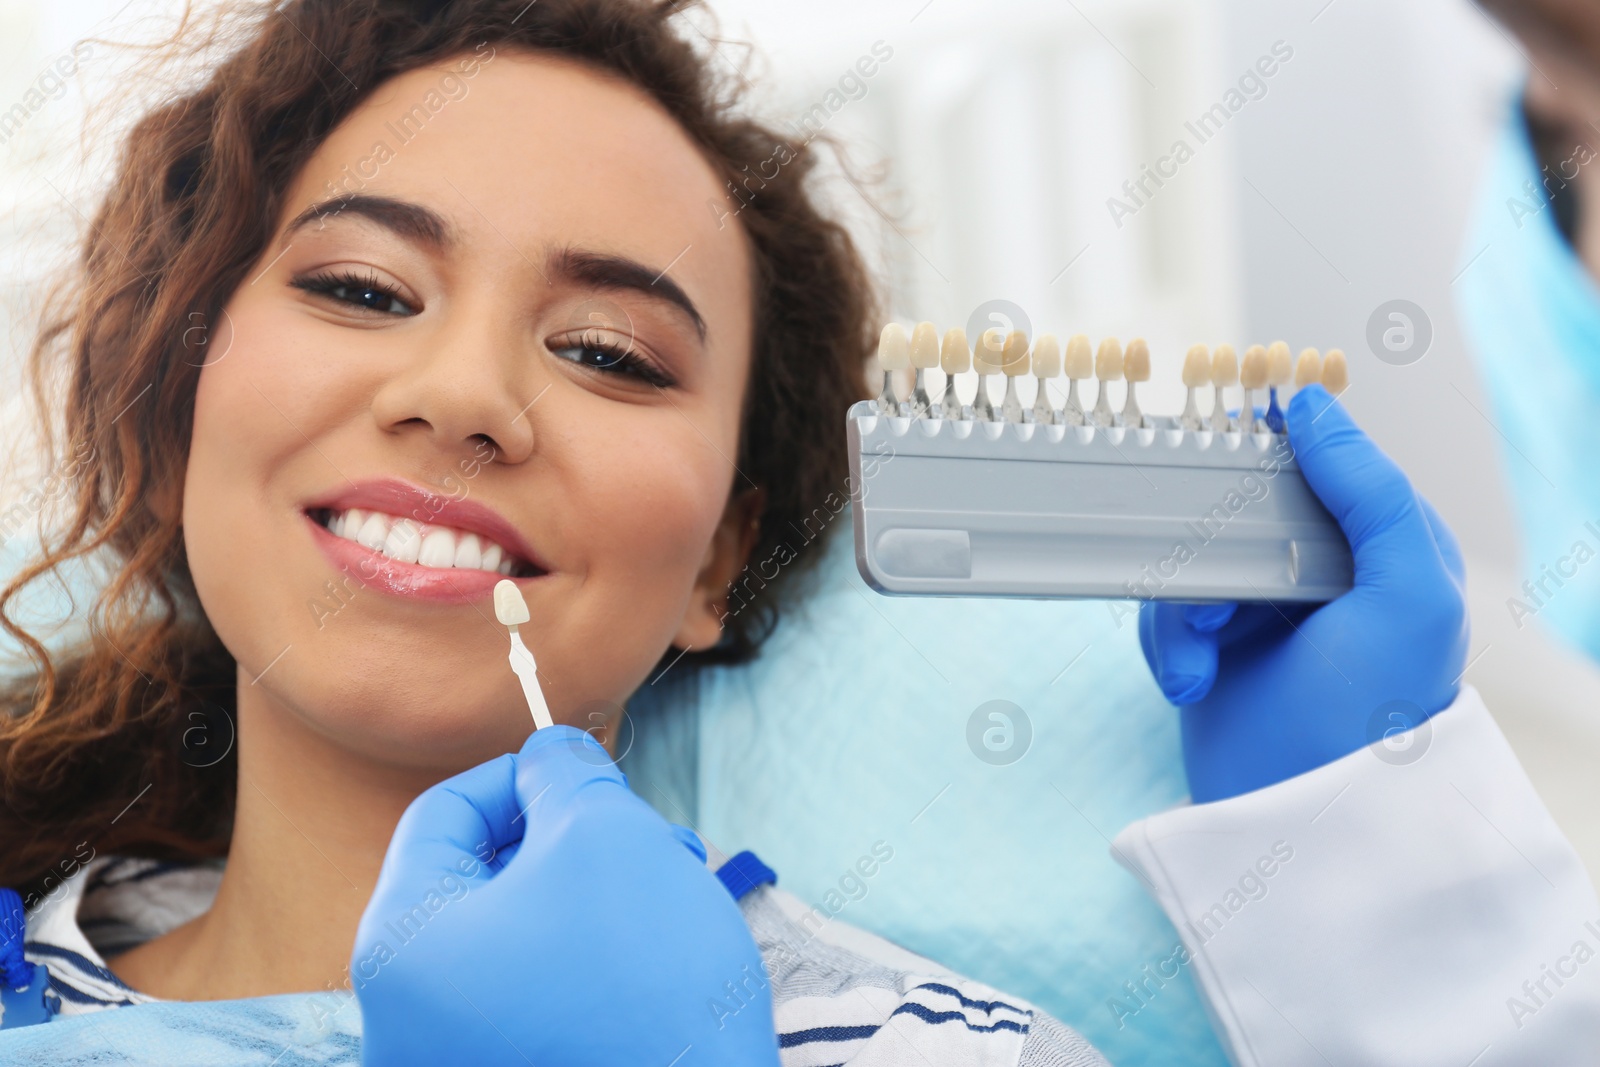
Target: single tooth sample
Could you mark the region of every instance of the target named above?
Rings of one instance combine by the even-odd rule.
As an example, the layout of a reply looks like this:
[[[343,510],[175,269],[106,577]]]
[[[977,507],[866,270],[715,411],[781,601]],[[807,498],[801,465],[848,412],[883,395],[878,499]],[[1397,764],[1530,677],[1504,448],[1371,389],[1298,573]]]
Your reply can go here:
[[[1147,343],[1141,338],[1134,338],[1128,343],[1123,360],[1123,373],[1127,382],[1126,397],[1121,417],[1123,424],[1132,428],[1142,428],[1149,425],[1149,421],[1144,417],[1137,400],[1136,383],[1148,381],[1151,375],[1150,355]]]
[[[494,605],[497,620],[508,628],[510,637],[510,664],[520,682],[537,729],[552,726],[552,719],[538,679],[535,659],[520,637],[517,627],[530,621],[530,612],[517,584],[507,578],[496,584],[494,591]]]
[[[1036,397],[1032,409],[1033,422],[1037,424],[1052,424],[1060,422],[1060,418],[1049,397],[1048,386],[1050,381],[1060,376],[1062,371],[1062,357],[1060,343],[1054,334],[1042,334],[1035,341],[1032,356],[1032,369],[1037,381]]]
[[[902,324],[890,322],[881,331],[878,352],[878,362],[883,375],[882,387],[877,401],[880,412],[886,415],[899,415],[899,403],[896,397],[893,382],[893,372],[907,370],[910,366],[910,339]]]
[[[1257,416],[1255,406],[1255,391],[1268,386],[1268,350],[1262,345],[1251,345],[1245,352],[1240,369],[1240,381],[1244,394],[1239,421],[1241,429],[1254,433],[1268,431],[1264,419]]]
[[[990,328],[981,333],[973,349],[973,368],[978,374],[978,387],[973,406],[973,418],[985,421],[998,421],[999,415],[993,404],[988,391],[988,377],[1002,372],[1002,366],[1005,335],[999,328]]]
[[[1322,373],[1322,361],[1317,349],[1308,347],[1302,350],[1296,363],[1294,383],[1297,391],[1311,384],[1320,382]]]
[[[941,405],[942,417],[948,420],[957,421],[965,419],[965,413],[956,391],[955,376],[971,370],[972,354],[965,333],[961,328],[957,327],[946,331],[940,347],[940,366],[945,375],[945,383]]]
[[[909,361],[915,376],[910,408],[913,417],[930,417],[932,405],[926,389],[926,371],[940,368],[940,348],[939,339],[935,326],[930,322],[920,322],[913,331],[910,340]]]
[[[1063,422],[1069,425],[1080,426],[1086,424],[1088,420],[1079,396],[1078,382],[1094,377],[1094,358],[1089,339],[1086,335],[1077,334],[1068,339],[1064,360],[1064,372],[1069,381],[1068,394],[1062,413]]]
[[[1013,330],[1005,338],[1002,353],[1002,370],[1006,379],[1006,388],[1001,410],[1003,421],[1023,423],[1023,413],[1016,385],[1018,378],[1027,375],[1030,369],[1029,344],[1027,336],[1021,331]]]
[[[1180,428],[1191,431],[1198,431],[1206,428],[1206,422],[1198,410],[1197,391],[1211,385],[1211,357],[1206,345],[1197,344],[1190,347],[1186,354],[1182,371],[1182,379],[1187,391],[1186,406],[1179,420]]]
[[[1293,358],[1288,345],[1280,340],[1272,343],[1267,350],[1269,393],[1269,402],[1265,420],[1270,431],[1276,433],[1285,432],[1284,413],[1279,396],[1280,390],[1291,383],[1293,372]]]
[[[1122,380],[1124,357],[1121,343],[1114,338],[1108,338],[1102,341],[1096,354],[1095,369],[1099,382],[1097,400],[1090,418],[1094,425],[1102,427],[1121,425],[1121,419],[1112,409],[1109,398],[1110,382]]]
[[[1326,390],[1336,398],[1348,388],[1349,382],[1347,360],[1341,349],[1329,349],[1323,361],[1321,380]]]
[[[530,621],[530,612],[515,582],[507,580],[496,583],[494,591],[494,604],[497,620],[503,625],[513,629]]]
[[[1216,347],[1212,356],[1212,380],[1215,390],[1213,408],[1211,414],[1211,426],[1214,432],[1230,432],[1239,429],[1238,422],[1229,416],[1226,405],[1225,390],[1238,383],[1239,371],[1236,353],[1231,345],[1221,344]]]

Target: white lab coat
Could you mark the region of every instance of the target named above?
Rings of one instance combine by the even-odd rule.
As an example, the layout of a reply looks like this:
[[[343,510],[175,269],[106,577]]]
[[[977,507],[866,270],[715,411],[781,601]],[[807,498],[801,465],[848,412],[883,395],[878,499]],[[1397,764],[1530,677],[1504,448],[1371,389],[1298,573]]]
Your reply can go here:
[[[1361,751],[1277,785],[1223,801],[1174,809],[1134,823],[1115,838],[1113,853],[1153,894],[1178,929],[1187,952],[1163,969],[1190,968],[1230,1059],[1242,1067],[1404,1064],[1449,1067],[1600,1065],[1600,903],[1584,866],[1549,814],[1475,689],[1466,685],[1455,703],[1396,744]],[[1142,980],[1150,989],[1169,976],[1151,973]]]

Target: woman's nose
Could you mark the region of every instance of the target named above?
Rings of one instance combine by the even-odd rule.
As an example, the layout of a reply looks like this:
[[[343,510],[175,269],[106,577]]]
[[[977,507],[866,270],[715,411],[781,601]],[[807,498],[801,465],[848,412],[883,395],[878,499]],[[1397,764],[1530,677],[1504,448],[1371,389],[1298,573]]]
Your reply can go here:
[[[486,440],[494,449],[497,461],[514,464],[527,460],[535,445],[533,405],[547,383],[532,368],[538,365],[526,348],[533,343],[526,333],[480,317],[475,325],[466,322],[440,329],[425,340],[378,389],[371,406],[377,428],[386,432],[425,431],[443,451],[479,452],[478,442]]]

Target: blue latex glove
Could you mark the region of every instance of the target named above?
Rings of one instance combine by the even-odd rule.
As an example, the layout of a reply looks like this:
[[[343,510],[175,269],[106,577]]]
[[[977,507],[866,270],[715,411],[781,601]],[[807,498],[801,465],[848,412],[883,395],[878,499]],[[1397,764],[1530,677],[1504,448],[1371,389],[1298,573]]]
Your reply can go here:
[[[1311,487],[1343,529],[1354,554],[1353,590],[1324,606],[1146,603],[1140,611],[1140,636],[1145,655],[1167,699],[1181,706],[1184,757],[1192,798],[1197,803],[1219,800],[1287,780],[1380,740],[1395,747],[1395,762],[1405,760],[1404,744],[1426,743],[1404,733],[1450,705],[1457,695],[1468,643],[1462,560],[1455,539],[1438,515],[1413,489],[1400,468],[1381,452],[1319,384],[1298,392],[1289,405],[1288,428],[1297,463]]]
[[[448,1063],[614,1067],[619,1064],[776,1066],[777,1046],[765,966],[736,902],[703,861],[697,840],[666,822],[627,788],[625,778],[592,737],[570,726],[539,729],[516,755],[508,754],[431,787],[410,805],[395,830],[374,893],[359,926],[350,969],[363,1017],[362,1063],[371,1067],[432,1067]]]

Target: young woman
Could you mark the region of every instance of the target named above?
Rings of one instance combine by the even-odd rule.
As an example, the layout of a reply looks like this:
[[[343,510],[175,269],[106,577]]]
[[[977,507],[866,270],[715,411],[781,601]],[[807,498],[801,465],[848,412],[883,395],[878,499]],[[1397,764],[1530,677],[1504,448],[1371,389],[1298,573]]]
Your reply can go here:
[[[140,122],[34,355],[42,395],[64,402],[59,453],[74,457],[72,519],[6,591],[91,552],[116,561],[83,646],[53,653],[9,624],[39,665],[12,690],[1,734],[0,878],[27,901],[27,960],[46,968],[64,1015],[103,1019],[106,1008],[348,988],[374,960],[385,999],[362,1002],[374,1062],[638,1062],[784,1062],[1097,1063],[1078,1035],[1040,1011],[837,925],[813,930],[750,861],[722,887],[571,729],[526,739],[530,724],[489,595],[502,576],[518,582],[533,617],[523,628],[557,722],[595,726],[658,667],[751,655],[803,559],[780,575],[762,608],[721,624],[727,584],[844,479],[840,414],[858,394],[874,328],[866,276],[848,239],[808,198],[809,150],[741,116],[669,20],[679,5],[618,0],[302,0],[258,8],[208,81]],[[1272,820],[1297,819],[1333,773],[1355,780],[1343,834],[1299,853],[1333,898],[1277,884],[1276,895],[1194,959],[1233,1052],[1245,1063],[1283,1028],[1228,987],[1256,978],[1268,1003],[1296,973],[1290,1028],[1371,1038],[1343,1016],[1364,1010],[1347,975],[1306,975],[1326,941],[1263,933],[1319,915],[1337,940],[1384,908],[1437,906],[1459,881],[1502,937],[1550,936],[1594,899],[1523,779],[1502,786],[1560,890],[1537,908],[1523,907],[1516,872],[1446,847],[1443,885],[1372,876],[1398,846],[1370,821],[1387,799],[1364,752],[1375,698],[1405,698],[1475,744],[1476,765],[1442,754],[1429,765],[1497,771],[1510,760],[1457,694],[1465,631],[1448,542],[1398,473],[1316,389],[1298,401],[1305,467],[1357,548],[1358,591],[1296,624],[1257,608],[1146,612],[1147,651],[1186,720],[1197,809],[1137,826],[1121,851],[1180,922],[1194,899],[1240,882],[1232,845],[1185,856],[1172,840],[1228,838],[1205,819],[1256,821],[1238,847],[1283,859]],[[430,878],[444,900],[391,961],[375,932],[425,897]],[[63,1062],[78,1029],[65,1017],[0,1039]],[[1565,1036],[1595,1001],[1575,988],[1540,1021]],[[1458,829],[1463,815],[1421,805],[1416,832]],[[1311,646],[1356,688],[1333,691]],[[1383,955],[1371,944],[1345,959],[1356,971]],[[523,998],[572,1010],[498,1010]],[[1510,959],[1501,941],[1472,961]],[[708,1039],[730,1028],[755,1046]],[[1303,713],[1274,713],[1292,693]]]

